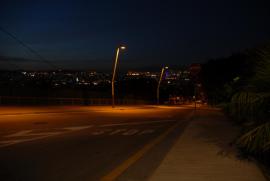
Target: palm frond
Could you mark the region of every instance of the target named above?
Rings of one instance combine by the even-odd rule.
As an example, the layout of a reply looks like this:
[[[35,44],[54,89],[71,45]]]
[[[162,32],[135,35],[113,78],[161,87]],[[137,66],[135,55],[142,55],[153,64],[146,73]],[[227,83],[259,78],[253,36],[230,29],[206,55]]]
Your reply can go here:
[[[243,135],[237,140],[237,144],[241,147],[245,148],[248,152],[254,153],[258,153],[268,151],[270,147],[269,148],[270,140],[270,123],[265,123],[249,131]]]

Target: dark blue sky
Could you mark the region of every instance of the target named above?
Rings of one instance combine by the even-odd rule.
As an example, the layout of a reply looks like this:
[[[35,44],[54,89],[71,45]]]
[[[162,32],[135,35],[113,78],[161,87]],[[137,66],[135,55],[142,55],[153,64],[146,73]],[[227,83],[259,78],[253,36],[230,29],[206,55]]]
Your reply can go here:
[[[84,68],[106,70],[111,69],[112,62],[117,44],[124,44],[128,47],[127,51],[121,55],[121,67],[126,68],[133,68],[157,66],[162,64],[175,65],[181,65],[196,62],[202,62],[210,58],[228,56],[232,53],[267,42],[270,37],[270,7],[266,0],[247,1],[243,0],[212,1],[202,0],[171,1],[131,0],[71,0],[2,0],[0,6],[0,26],[16,36],[35,50],[45,58],[64,68]],[[11,62],[23,68],[47,68],[47,65],[37,61],[32,61],[37,58],[14,40],[0,31],[0,55],[1,59],[0,66],[7,68],[12,66],[2,61],[11,61],[9,57],[17,57]]]

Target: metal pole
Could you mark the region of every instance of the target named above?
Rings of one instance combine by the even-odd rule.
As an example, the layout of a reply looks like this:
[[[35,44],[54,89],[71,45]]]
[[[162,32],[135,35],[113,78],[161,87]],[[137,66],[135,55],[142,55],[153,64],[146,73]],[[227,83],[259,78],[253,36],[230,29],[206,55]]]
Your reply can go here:
[[[194,105],[195,107],[194,107],[196,111],[196,84],[195,83],[194,92]]]
[[[161,71],[161,72],[158,84],[157,89],[157,105],[159,105],[159,100],[160,96],[159,98],[159,92],[160,86],[162,79],[164,71],[164,66]]]
[[[118,58],[120,49],[118,48],[117,47],[115,62],[114,60],[113,72],[111,86],[112,84],[112,108],[116,107],[115,106],[115,92],[114,88],[115,90],[114,85],[115,77],[117,65],[118,63]]]

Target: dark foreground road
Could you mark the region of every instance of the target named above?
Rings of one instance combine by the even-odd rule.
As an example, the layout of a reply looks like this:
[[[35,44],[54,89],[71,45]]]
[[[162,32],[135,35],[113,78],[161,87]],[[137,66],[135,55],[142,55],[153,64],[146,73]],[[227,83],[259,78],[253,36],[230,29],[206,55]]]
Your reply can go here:
[[[119,107],[113,110],[109,107],[78,107],[52,108],[0,108],[0,180],[7,181],[54,181],[58,180],[73,181],[122,180],[146,180],[153,172],[165,155],[175,140],[181,133],[188,123],[193,111],[191,107],[145,107]]]

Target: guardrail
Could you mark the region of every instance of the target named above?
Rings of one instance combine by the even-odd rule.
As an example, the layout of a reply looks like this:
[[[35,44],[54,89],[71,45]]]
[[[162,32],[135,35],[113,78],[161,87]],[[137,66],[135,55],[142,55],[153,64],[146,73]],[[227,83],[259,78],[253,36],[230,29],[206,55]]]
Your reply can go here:
[[[69,98],[49,97],[22,97],[4,96],[0,96],[0,105],[111,105],[111,99],[107,98]],[[116,99],[115,102],[119,105],[130,105],[149,104],[153,104],[153,102],[151,101],[140,100],[132,99]]]

